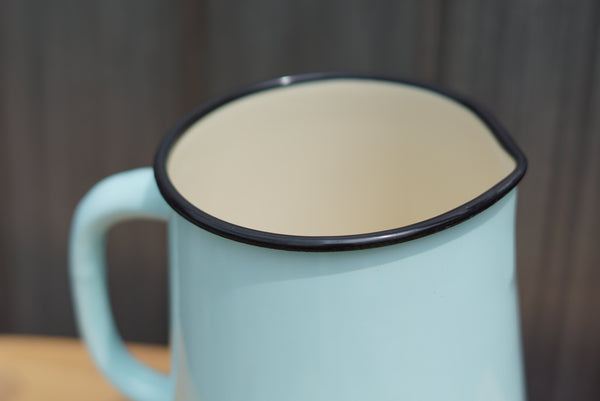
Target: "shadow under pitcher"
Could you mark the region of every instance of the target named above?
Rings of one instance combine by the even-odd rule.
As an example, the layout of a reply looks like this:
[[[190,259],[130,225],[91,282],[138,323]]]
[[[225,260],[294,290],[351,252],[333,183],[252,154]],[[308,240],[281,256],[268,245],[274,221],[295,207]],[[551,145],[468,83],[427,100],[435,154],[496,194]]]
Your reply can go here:
[[[153,166],[116,174],[101,181],[86,194],[75,211],[70,238],[70,274],[79,329],[96,363],[111,382],[127,396],[138,401],[401,401],[524,401],[524,389],[515,266],[515,210],[518,184],[526,170],[526,158],[498,122],[480,107],[458,95],[425,84],[377,75],[318,73],[284,77],[256,84],[202,105],[178,123],[161,143]],[[110,309],[105,276],[105,236],[114,224],[137,218],[164,220],[168,226],[171,373],[163,376],[130,356],[116,329]]]

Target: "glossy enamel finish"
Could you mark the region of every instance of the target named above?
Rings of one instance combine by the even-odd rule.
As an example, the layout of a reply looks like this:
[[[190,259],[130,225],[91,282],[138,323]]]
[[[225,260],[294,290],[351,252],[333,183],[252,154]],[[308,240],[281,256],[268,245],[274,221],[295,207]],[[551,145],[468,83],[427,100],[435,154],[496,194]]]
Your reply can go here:
[[[114,175],[103,180],[94,186],[80,202],[73,216],[69,246],[69,265],[72,291],[76,316],[80,332],[84,339],[95,362],[112,383],[130,398],[139,401],[161,401],[171,399],[172,389],[171,379],[142,364],[130,355],[119,335],[111,312],[106,279],[105,252],[105,237],[109,229],[115,224],[134,219],[153,219],[165,221],[172,212],[158,192],[151,169],[143,168]]]
[[[485,211],[447,230],[411,241],[379,248],[342,252],[297,252],[258,247],[227,239],[199,228],[168,208],[159,193],[149,169],[141,169],[112,176],[95,186],[79,205],[73,223],[70,253],[70,270],[79,327],[97,365],[117,387],[133,400],[282,401],[376,400],[520,401],[524,399],[515,270],[514,230],[516,189]],[[173,369],[170,377],[162,376],[131,358],[119,337],[111,315],[104,271],[104,235],[112,225],[136,217],[168,220],[171,301]]]
[[[77,323],[97,365],[113,384],[135,401],[307,401],[395,401],[399,400],[446,401],[524,401],[524,395],[515,264],[515,228],[516,186],[526,170],[526,160],[521,152],[496,121],[482,109],[459,97],[418,83],[409,83],[448,96],[470,109],[486,123],[502,147],[515,160],[515,170],[473,200],[433,218],[396,229],[355,235],[313,237],[276,234],[239,226],[215,218],[194,207],[173,189],[164,169],[169,147],[188,126],[205,114],[235,98],[276,86],[340,77],[339,73],[288,77],[255,85],[202,106],[176,126],[163,142],[153,167],[117,174],[98,183],[81,201],[73,218],[69,254],[70,271]],[[105,235],[113,225],[133,219],[158,219],[168,223],[172,370],[168,377],[152,370],[131,357],[119,336],[110,310],[105,271]],[[384,77],[358,76],[362,78],[403,82]]]
[[[375,249],[323,253],[293,252],[261,248],[229,240],[203,230],[175,214],[170,220],[169,229],[178,292],[172,297],[179,315],[179,372],[176,389],[180,400],[265,401],[387,400],[522,401],[524,397],[521,363],[519,323],[514,259],[514,218],[516,194],[513,190],[507,197],[479,215],[443,232],[409,242]]]

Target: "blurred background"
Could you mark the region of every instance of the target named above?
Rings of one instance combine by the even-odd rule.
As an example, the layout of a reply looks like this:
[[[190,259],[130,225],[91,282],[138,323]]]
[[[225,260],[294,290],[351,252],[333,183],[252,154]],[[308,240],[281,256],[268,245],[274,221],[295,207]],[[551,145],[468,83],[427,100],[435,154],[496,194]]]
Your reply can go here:
[[[77,202],[94,183],[111,173],[151,164],[158,142],[172,124],[197,104],[245,84],[286,74],[330,70],[377,72],[418,79],[455,90],[487,106],[498,116],[527,154],[531,166],[520,188],[518,227],[518,259],[524,346],[530,401],[600,400],[600,3],[596,0],[479,0],[461,1],[423,0],[402,1],[332,0],[227,2],[182,0],[90,1],[0,1],[0,332],[76,336],[67,276],[66,249],[71,214]],[[167,312],[165,227],[158,223],[136,222],[115,228],[108,239],[109,281],[117,322],[126,340],[157,342],[167,341]]]

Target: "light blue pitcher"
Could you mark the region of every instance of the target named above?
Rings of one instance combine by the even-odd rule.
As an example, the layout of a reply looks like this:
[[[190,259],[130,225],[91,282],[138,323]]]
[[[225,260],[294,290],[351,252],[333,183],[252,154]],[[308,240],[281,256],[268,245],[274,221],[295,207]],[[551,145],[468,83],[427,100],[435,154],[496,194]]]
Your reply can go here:
[[[98,183],[79,203],[73,221],[70,244],[70,270],[78,325],[96,364],[115,386],[136,401],[523,401],[524,395],[515,264],[515,224],[516,186],[527,169],[524,155],[493,117],[464,98],[423,84],[378,76],[319,73],[285,77],[257,84],[200,106],[171,130],[159,148],[153,167],[116,174]],[[168,226],[172,370],[167,377],[133,359],[119,336],[110,309],[105,276],[105,236],[114,224],[135,218],[164,220]]]

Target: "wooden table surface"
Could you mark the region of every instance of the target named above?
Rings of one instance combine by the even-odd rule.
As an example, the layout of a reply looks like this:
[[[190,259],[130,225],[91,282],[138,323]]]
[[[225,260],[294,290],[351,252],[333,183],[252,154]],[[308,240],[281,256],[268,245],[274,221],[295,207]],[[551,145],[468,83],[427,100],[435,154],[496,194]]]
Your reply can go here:
[[[101,373],[93,364],[89,355],[80,340],[75,339],[27,336],[0,335],[0,401],[122,401],[127,399],[110,385]],[[169,353],[167,347],[152,345],[130,344],[129,348],[139,359],[166,373],[169,367]]]

